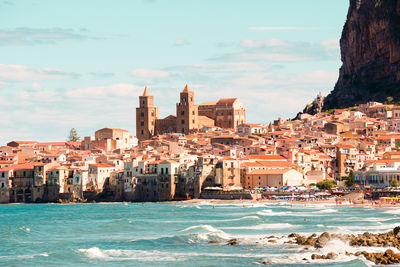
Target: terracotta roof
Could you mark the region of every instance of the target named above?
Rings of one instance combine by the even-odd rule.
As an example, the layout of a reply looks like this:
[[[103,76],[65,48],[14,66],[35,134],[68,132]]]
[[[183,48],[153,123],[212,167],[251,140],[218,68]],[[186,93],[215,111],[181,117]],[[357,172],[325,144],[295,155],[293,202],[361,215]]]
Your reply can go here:
[[[186,92],[186,93],[191,91],[189,88],[188,84],[186,84],[182,92]]]
[[[148,89],[148,85],[147,87],[146,85],[142,96],[150,96]]]
[[[108,168],[115,167],[115,166],[110,164],[104,163],[97,163],[95,164],[89,164],[92,166],[104,168]]]
[[[283,174],[288,172],[293,169],[267,169],[265,170],[261,169],[257,169],[259,170],[255,170],[249,173],[251,175],[276,175]]]
[[[42,143],[36,143],[35,146],[51,146],[49,145],[56,146],[65,146],[66,144],[66,142],[44,142]]]
[[[219,104],[232,104],[238,99],[236,98],[224,98],[226,99],[221,99],[216,103]]]
[[[266,167],[272,167],[270,168],[277,167],[292,167],[296,165],[287,161],[257,161],[261,164]]]
[[[213,101],[215,102],[210,101],[212,102],[204,102],[199,105],[199,106],[212,105],[216,105],[217,102]]]
[[[256,159],[265,160],[285,160],[287,159],[280,155],[249,155],[241,159],[242,160]]]

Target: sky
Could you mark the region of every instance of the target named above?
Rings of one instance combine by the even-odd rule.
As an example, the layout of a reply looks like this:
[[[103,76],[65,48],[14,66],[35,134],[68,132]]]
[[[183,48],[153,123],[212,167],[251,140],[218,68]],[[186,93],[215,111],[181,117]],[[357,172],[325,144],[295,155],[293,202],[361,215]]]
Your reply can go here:
[[[345,0],[190,0],[36,0],[0,0],[0,145],[13,140],[65,141],[71,128],[76,128],[81,137],[93,135],[95,131],[104,127],[123,128],[135,135],[135,114],[139,96],[147,85],[151,94],[155,96],[155,105],[160,108],[160,119],[176,112],[175,108],[180,93],[187,83],[195,93],[195,104],[226,98],[239,98],[247,108],[247,122],[267,124],[278,117],[292,118],[320,93],[326,95],[333,89],[341,66],[339,40],[346,17],[349,1]]]

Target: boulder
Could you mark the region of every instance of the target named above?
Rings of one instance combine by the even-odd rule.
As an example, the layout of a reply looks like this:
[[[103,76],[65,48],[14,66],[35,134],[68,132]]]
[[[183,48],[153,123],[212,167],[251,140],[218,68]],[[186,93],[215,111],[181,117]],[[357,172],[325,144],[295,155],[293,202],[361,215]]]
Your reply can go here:
[[[232,239],[227,241],[227,245],[239,245],[239,243],[237,239]]]
[[[317,239],[315,243],[315,247],[317,248],[321,248],[325,246],[325,245],[330,239],[330,234],[327,232],[325,232],[321,234]]]

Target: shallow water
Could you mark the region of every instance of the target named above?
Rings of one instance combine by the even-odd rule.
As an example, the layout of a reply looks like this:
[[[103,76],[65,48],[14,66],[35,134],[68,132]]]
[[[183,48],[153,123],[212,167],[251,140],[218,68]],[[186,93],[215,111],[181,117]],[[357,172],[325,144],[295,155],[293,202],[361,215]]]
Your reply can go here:
[[[360,258],[345,256],[346,251],[354,252],[359,250],[382,251],[386,248],[354,248],[338,240],[334,240],[321,250],[306,250],[302,247],[282,243],[288,239],[277,239],[277,243],[270,243],[266,237],[287,235],[293,232],[306,234],[328,232],[350,233],[375,232],[385,232],[400,224],[400,208],[381,208],[337,207],[333,204],[318,204],[312,205],[280,203],[245,203],[245,207],[238,203],[185,203],[143,203],[53,204],[0,205],[0,266],[20,266],[24,265],[45,266],[190,266],[255,266],[266,260],[276,266],[368,266],[372,264]],[[327,253],[333,251],[340,256],[334,261],[324,260],[311,262],[310,258],[313,253]],[[237,238],[241,245],[237,246],[223,245],[230,238]],[[210,240],[221,241],[223,244],[208,244]]]

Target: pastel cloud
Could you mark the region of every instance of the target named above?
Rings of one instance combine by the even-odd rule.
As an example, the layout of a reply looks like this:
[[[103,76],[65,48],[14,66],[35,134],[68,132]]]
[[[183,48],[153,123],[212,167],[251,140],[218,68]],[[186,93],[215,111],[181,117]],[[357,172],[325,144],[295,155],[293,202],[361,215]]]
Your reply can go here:
[[[306,27],[292,26],[258,26],[254,27],[255,26],[247,28],[252,31],[287,31],[298,30],[302,30],[317,29],[315,28]]]
[[[0,80],[5,81],[28,81],[51,80],[55,80],[76,78],[80,76],[75,73],[59,69],[53,68],[30,68],[26,66],[20,65],[12,65],[0,64]]]
[[[135,77],[142,78],[152,79],[155,78],[165,78],[169,76],[170,74],[169,72],[161,70],[151,69],[143,68],[141,69],[136,69],[132,71],[131,70],[131,75]]]
[[[132,84],[126,84],[122,83],[120,84],[116,84],[100,86],[96,86],[76,89],[66,92],[66,96],[70,98],[95,98],[118,97],[130,97],[138,95],[143,88]]]
[[[242,72],[267,71],[273,68],[269,65],[251,62],[223,62],[221,63],[195,64],[184,66],[178,66],[166,68],[169,71],[181,71],[190,72],[211,73],[215,73],[238,72]]]
[[[244,39],[237,45],[243,50],[235,52],[218,55],[210,59],[212,60],[219,61],[258,61],[281,62],[293,62],[316,61],[335,59],[336,60],[339,54],[339,48],[337,44],[337,40],[328,40],[316,43],[312,43],[299,41],[290,41],[278,39],[271,39],[262,40]]]
[[[56,27],[52,28],[39,28],[19,27],[21,28],[7,29],[0,29],[0,45],[3,46],[27,45],[48,44],[53,44],[58,41],[65,40],[84,40],[93,38],[88,33],[86,29],[78,29],[78,30],[66,28],[60,28]]]
[[[190,45],[190,42],[186,41],[188,40],[182,39],[176,39],[174,45],[179,46]]]

